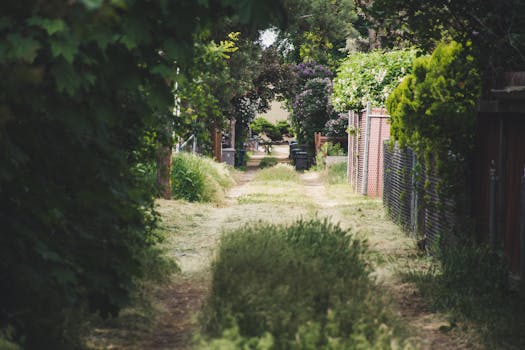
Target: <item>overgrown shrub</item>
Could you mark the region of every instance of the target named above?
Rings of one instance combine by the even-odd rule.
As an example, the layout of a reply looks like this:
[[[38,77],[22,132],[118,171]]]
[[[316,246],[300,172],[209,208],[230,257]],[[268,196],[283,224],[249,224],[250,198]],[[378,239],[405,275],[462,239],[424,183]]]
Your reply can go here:
[[[234,184],[229,170],[224,163],[218,163],[209,158],[186,153],[179,153],[173,158],[172,171],[172,194],[175,199],[184,199],[190,201],[210,202],[222,200],[225,189]]]
[[[348,116],[345,114],[339,114],[326,122],[323,130],[323,134],[327,136],[338,137],[345,137],[347,134],[346,130],[348,127]]]
[[[383,106],[389,94],[400,82],[404,76],[410,72],[413,61],[416,55],[415,51],[376,51],[364,53],[351,52],[341,65],[334,80],[334,92],[332,98],[334,107],[337,111],[344,112],[349,110],[358,111],[364,108],[369,101],[373,106]]]
[[[414,62],[413,73],[407,76],[399,87],[392,92],[387,101],[387,108],[391,117],[392,133],[396,140],[414,147],[419,143],[433,148],[438,146],[464,157],[467,151],[472,148],[475,129],[475,106],[480,96],[481,87],[480,78],[474,58],[471,52],[471,44],[462,44],[455,42],[446,44],[442,43],[434,51],[431,56],[424,56],[419,58]]]
[[[278,162],[277,158],[273,157],[264,157],[260,162],[259,167],[261,168],[265,168],[272,167],[278,164]]]
[[[509,268],[501,254],[485,246],[470,242],[461,242],[456,245],[448,247],[437,255],[438,260],[434,261],[424,270],[412,270],[404,277],[409,281],[416,283],[424,296],[428,297],[435,308],[439,310],[449,312],[452,317],[452,323],[459,321],[472,323],[487,344],[487,348],[500,348],[503,343],[503,348],[525,348],[525,338],[522,331],[525,326],[525,295],[512,291],[509,282]]]
[[[297,182],[299,181],[299,177],[297,173],[291,165],[282,163],[262,170],[257,173],[254,179],[257,181],[288,181]]]
[[[306,221],[300,220],[288,226],[280,226],[260,223],[225,234],[221,241],[217,257],[212,266],[212,283],[211,292],[204,306],[201,320],[205,334],[210,339],[207,344],[225,343],[239,349],[246,344],[252,344],[252,348],[256,348],[258,342],[264,341],[264,349],[389,349],[399,332],[386,308],[385,303],[370,278],[371,269],[367,259],[367,245],[339,227],[331,224],[326,220],[313,219]]]

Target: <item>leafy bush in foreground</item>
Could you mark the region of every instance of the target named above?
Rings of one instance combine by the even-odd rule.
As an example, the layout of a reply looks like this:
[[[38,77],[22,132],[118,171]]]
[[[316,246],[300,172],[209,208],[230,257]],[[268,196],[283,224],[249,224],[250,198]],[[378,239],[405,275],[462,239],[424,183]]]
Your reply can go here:
[[[299,221],[289,226],[280,226],[260,223],[228,233],[222,239],[217,258],[212,267],[212,289],[203,311],[202,321],[205,334],[213,339],[206,341],[201,338],[200,348],[219,349],[221,344],[230,348],[267,349],[352,349],[357,348],[376,349],[390,349],[398,333],[397,327],[393,327],[390,315],[385,309],[385,303],[376,290],[370,278],[371,269],[366,260],[367,246],[347,232],[325,220],[314,219],[309,221]]]
[[[175,199],[184,199],[190,201],[198,201],[205,202],[220,201],[223,197],[225,189],[233,185],[233,181],[230,172],[224,163],[218,163],[209,158],[186,153],[179,153],[173,158],[172,171],[172,194]]]

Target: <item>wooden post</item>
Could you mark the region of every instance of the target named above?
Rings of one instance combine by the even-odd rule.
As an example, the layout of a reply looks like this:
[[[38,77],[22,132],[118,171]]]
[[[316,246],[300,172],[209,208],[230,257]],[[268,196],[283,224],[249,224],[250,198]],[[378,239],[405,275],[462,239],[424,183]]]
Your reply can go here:
[[[221,142],[222,134],[218,127],[215,124],[212,129],[213,150],[213,154],[214,158],[217,162],[221,162],[222,160],[222,144]]]
[[[166,136],[161,139],[158,143],[157,150],[157,183],[159,190],[159,194],[161,198],[167,199],[171,199],[171,189],[172,185],[171,182],[172,160],[173,145],[172,128],[171,126],[167,126]]]
[[[232,119],[231,121],[230,119],[230,147],[232,148],[236,148],[235,146],[236,136],[235,132],[236,126],[236,119]]]

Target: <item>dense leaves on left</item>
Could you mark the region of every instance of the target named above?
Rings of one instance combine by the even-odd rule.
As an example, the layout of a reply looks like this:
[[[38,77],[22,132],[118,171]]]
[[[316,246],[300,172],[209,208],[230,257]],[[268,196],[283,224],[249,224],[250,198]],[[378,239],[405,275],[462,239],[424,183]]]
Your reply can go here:
[[[173,100],[171,93],[177,64],[183,65],[191,58],[193,34],[224,14],[238,13],[239,20],[255,24],[268,20],[266,14],[273,13],[278,2],[247,1],[105,1],[89,0],[7,1],[0,2],[0,163],[0,286],[0,328],[12,340],[29,349],[72,349],[80,347],[79,327],[91,314],[112,315],[126,304],[137,280],[143,276],[151,251],[160,238],[155,232],[156,216],[153,209],[153,191],[147,180],[155,156],[154,147],[161,130],[168,123]]]

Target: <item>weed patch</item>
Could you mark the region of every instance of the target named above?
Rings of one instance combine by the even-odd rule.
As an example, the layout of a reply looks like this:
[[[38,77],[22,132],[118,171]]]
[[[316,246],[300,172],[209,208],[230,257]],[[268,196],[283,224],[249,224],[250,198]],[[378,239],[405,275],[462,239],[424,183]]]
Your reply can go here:
[[[279,164],[259,171],[255,177],[255,181],[264,181],[262,182],[271,181],[282,181],[286,182],[288,181],[295,182],[299,182],[299,177],[297,173],[291,165],[285,164]]]
[[[210,202],[217,202],[223,199],[225,190],[233,185],[232,175],[226,165],[216,162],[209,158],[194,155],[185,153],[179,153],[173,158],[172,173],[172,194],[175,199],[184,199],[189,201]]]
[[[340,162],[342,163],[337,163],[327,166],[326,173],[326,178],[329,184],[333,185],[334,184],[346,184],[347,182],[347,164],[344,162]]]
[[[218,255],[212,266],[212,285],[210,295],[204,306],[201,319],[204,334],[199,340],[199,348],[214,349],[227,348],[240,349],[390,349],[395,342],[401,349],[405,344],[393,315],[388,311],[387,302],[381,295],[370,276],[371,271],[366,244],[347,232],[325,220],[314,219],[309,221],[300,220],[288,226],[259,223],[224,234],[219,247]]]
[[[408,273],[402,274],[405,280],[416,283],[422,294],[430,300],[435,309],[451,313],[452,317],[451,324],[458,322],[464,322],[473,325],[488,348],[525,348],[525,301],[524,293],[511,290],[509,284],[509,272],[500,255],[486,247],[472,244],[461,244],[456,247],[451,247],[439,256],[439,261],[435,261],[425,269],[421,270],[411,269]]]

